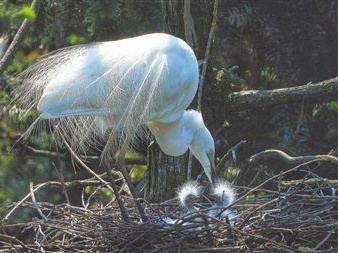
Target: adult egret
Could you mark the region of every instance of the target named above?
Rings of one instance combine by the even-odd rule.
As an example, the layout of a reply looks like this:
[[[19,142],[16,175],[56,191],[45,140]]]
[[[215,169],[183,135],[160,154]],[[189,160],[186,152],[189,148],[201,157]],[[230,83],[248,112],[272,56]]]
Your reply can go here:
[[[192,49],[181,39],[167,34],[157,33],[122,40],[67,47],[51,53],[45,56],[37,63],[28,68],[22,75],[24,82],[14,93],[16,102],[22,106],[28,111],[36,106],[41,113],[40,118],[49,119],[56,130],[62,132],[79,152],[97,145],[98,136],[109,132],[109,138],[103,150],[103,158],[111,156],[112,149],[115,145],[117,134],[124,136],[123,143],[118,143],[118,147],[122,148],[135,137],[137,131],[142,125],[146,125],[155,137],[161,149],[167,154],[173,156],[180,156],[189,149],[201,164],[209,180],[215,183],[214,156],[214,140],[204,123],[200,112],[186,109],[196,94],[199,78],[198,64]]]

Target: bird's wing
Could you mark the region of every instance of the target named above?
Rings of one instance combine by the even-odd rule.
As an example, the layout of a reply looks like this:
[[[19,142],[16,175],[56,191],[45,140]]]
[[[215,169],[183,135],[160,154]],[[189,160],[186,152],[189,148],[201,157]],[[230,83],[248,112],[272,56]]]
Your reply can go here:
[[[43,118],[54,119],[59,129],[66,130],[71,133],[72,143],[85,146],[93,142],[93,136],[102,130],[102,126],[107,125],[113,129],[110,137],[114,140],[115,131],[123,130],[126,137],[131,137],[139,126],[149,120],[173,121],[180,117],[184,109],[188,106],[197,90],[196,69],[197,64],[191,49],[180,40],[172,36],[161,34],[154,34],[123,40],[70,47],[59,50],[46,56],[23,73],[24,83],[14,93],[16,100],[28,110],[36,105]]]

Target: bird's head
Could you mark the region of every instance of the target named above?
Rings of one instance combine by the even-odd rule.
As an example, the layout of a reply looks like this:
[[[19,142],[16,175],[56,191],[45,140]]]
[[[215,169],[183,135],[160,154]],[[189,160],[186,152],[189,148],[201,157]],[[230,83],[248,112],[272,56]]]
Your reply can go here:
[[[217,177],[216,169],[215,164],[215,144],[213,139],[209,131],[205,125],[202,116],[200,112],[194,111],[189,111],[191,118],[193,127],[193,131],[192,140],[189,147],[192,153],[197,159],[201,164],[210,182],[215,185]]]
[[[182,207],[189,210],[193,209],[193,207],[195,203],[201,196],[203,189],[196,181],[189,181],[186,183],[179,189],[178,194],[178,198]]]

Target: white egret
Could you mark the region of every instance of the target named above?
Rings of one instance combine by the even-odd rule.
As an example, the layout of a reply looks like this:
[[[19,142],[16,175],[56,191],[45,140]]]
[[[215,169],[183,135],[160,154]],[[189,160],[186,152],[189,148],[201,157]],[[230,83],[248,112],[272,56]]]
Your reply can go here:
[[[24,82],[14,93],[16,102],[28,110],[36,107],[41,113],[40,118],[49,119],[57,131],[62,132],[77,151],[82,151],[97,145],[98,136],[109,132],[109,138],[103,150],[103,157],[109,157],[114,146],[117,134],[125,136],[123,143],[118,143],[118,148],[122,148],[136,136],[136,130],[145,124],[153,134],[161,149],[167,154],[173,156],[181,155],[189,149],[201,164],[209,180],[214,183],[215,172],[214,167],[214,140],[204,123],[200,112],[186,109],[193,99],[197,91],[199,78],[198,64],[192,49],[181,39],[167,34],[157,33],[122,40],[67,47],[51,53],[45,56],[37,63],[28,68],[22,75]]]

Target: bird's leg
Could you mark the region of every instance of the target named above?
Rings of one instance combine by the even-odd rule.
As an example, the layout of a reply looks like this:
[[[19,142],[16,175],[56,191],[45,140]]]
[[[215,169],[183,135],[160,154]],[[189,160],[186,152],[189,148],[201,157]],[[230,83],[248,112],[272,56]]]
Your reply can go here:
[[[132,183],[128,172],[127,171],[126,167],[125,162],[124,152],[122,152],[118,155],[117,162],[118,168],[122,173],[124,177],[129,188],[129,189],[139,213],[140,214],[143,221],[144,222],[148,222],[149,220],[147,216],[145,215],[144,210],[141,204],[138,199],[135,189]]]

